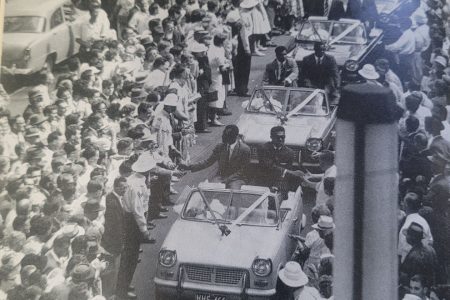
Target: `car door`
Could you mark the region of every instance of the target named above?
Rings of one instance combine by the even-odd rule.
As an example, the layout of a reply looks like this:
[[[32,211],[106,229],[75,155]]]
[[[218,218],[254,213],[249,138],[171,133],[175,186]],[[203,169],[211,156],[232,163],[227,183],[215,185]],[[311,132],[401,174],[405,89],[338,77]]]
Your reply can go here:
[[[59,7],[51,14],[49,22],[50,42],[50,49],[49,54],[56,53],[55,63],[59,63],[67,58],[69,54],[70,40],[70,34],[68,26],[65,21],[63,12],[62,7]]]

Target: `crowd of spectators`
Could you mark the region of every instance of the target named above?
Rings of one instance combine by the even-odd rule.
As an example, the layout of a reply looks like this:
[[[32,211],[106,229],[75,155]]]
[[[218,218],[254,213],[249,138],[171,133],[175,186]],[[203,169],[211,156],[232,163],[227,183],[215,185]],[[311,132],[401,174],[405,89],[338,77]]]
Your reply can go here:
[[[86,300],[111,298],[126,299],[136,298],[131,282],[138,261],[140,243],[155,243],[152,232],[158,225],[155,219],[166,218],[173,184],[185,173],[176,166],[190,161],[190,150],[198,134],[209,133],[208,126],[223,126],[219,117],[230,114],[225,99],[227,94],[246,95],[252,55],[263,56],[276,25],[282,32],[291,28],[293,19],[306,16],[298,1],[264,2],[255,0],[209,1],[183,0],[150,2],[146,0],[76,1],[74,10],[89,10],[89,18],[84,21],[78,41],[80,48],[79,55],[67,63],[67,70],[55,77],[50,70],[40,72],[28,94],[29,103],[22,115],[12,116],[7,109],[8,96],[1,91],[0,128],[0,248],[0,299],[71,299]],[[450,268],[449,242],[450,150],[450,119],[447,115],[450,101],[450,10],[444,0],[410,1],[385,26],[386,57],[363,67],[360,74],[369,81],[391,88],[405,113],[399,124],[400,142],[399,278],[400,296],[405,299],[448,299],[448,283]],[[303,269],[291,262],[279,276],[295,299],[332,299],[333,222],[332,218],[334,178],[330,176],[320,181],[321,201],[312,211],[313,229],[306,237],[305,250],[298,253]],[[327,152],[327,169],[334,165],[334,156]],[[300,298],[300,289],[311,298]],[[294,283],[285,278],[298,278]]]

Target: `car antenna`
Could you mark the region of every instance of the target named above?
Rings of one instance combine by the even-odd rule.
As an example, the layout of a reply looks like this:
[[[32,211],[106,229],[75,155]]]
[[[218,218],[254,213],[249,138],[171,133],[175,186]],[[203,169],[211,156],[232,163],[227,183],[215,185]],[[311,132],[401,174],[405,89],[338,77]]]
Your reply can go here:
[[[198,191],[202,198],[202,199],[213,218],[214,222],[218,227],[222,234],[222,236],[228,236],[231,232],[231,230],[224,224],[219,224],[214,212],[210,206],[201,188],[198,188]]]

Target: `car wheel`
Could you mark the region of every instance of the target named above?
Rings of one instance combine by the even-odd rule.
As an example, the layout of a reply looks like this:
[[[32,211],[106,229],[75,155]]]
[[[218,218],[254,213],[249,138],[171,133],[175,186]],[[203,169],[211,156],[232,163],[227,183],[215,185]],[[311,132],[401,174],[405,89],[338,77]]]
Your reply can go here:
[[[44,70],[49,70],[47,71],[53,72],[55,64],[55,55],[49,55],[47,58],[43,67]]]

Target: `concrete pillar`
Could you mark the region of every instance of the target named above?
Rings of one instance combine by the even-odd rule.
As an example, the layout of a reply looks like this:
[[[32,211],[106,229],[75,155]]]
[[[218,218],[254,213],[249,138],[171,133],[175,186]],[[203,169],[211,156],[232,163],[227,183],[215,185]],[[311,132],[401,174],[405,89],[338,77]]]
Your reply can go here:
[[[335,260],[334,275],[334,299],[363,300],[397,299],[397,205],[398,183],[397,169],[398,161],[398,131],[397,122],[401,115],[401,109],[396,104],[394,96],[390,90],[380,86],[365,83],[348,85],[343,89],[338,112],[338,119],[336,127],[336,163],[338,172],[335,195],[335,221],[336,225],[334,247]]]

